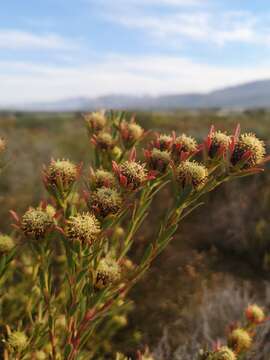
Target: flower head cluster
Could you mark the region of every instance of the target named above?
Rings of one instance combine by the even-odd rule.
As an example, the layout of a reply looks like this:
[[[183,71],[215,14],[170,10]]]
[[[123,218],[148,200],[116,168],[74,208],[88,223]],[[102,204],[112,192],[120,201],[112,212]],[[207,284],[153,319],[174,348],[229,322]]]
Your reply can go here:
[[[208,154],[210,158],[215,158],[215,157],[223,155],[228,149],[231,142],[231,138],[226,133],[219,131],[214,131],[209,135],[208,142]]]
[[[37,239],[40,238],[44,237],[45,235],[53,225],[53,219],[48,212],[47,212],[40,208],[30,208],[30,209],[26,211],[21,220],[21,228],[24,233],[26,236],[30,236]]]
[[[15,242],[14,242],[13,238],[8,235],[2,234],[0,234],[0,254],[7,253],[11,251],[14,247],[15,246]]]
[[[163,151],[156,148],[153,148],[153,150],[147,150],[146,149],[145,154],[147,161],[148,166],[150,170],[163,174],[167,171],[168,165],[170,164],[171,158],[170,152],[165,150]]]
[[[101,131],[105,128],[106,124],[106,118],[104,110],[99,112],[95,112],[84,115],[85,120],[89,131],[91,133],[97,133]]]
[[[47,188],[53,189],[57,188],[61,192],[65,192],[69,190],[79,176],[79,168],[71,162],[67,160],[61,159],[63,160],[57,159],[59,160],[52,160],[48,167],[44,171],[44,181]]]
[[[142,186],[145,181],[147,181],[148,177],[147,170],[145,169],[145,165],[135,161],[126,161],[118,165],[115,163],[113,163],[113,168],[117,176],[119,181],[122,186],[129,189],[130,190],[136,190]]]
[[[172,136],[170,136],[165,134],[161,134],[156,137],[156,138],[153,142],[153,147],[158,149],[162,151],[170,151],[172,146],[173,140]]]
[[[120,134],[124,144],[126,148],[131,148],[137,141],[141,139],[144,133],[144,131],[142,127],[134,121],[129,122],[123,121],[120,125]]]
[[[245,314],[248,321],[253,324],[259,324],[265,320],[265,314],[262,308],[255,304],[248,306],[245,311]]]
[[[113,188],[116,186],[116,180],[114,176],[111,172],[101,169],[99,169],[95,171],[92,170],[90,174],[90,188],[93,190],[95,190],[102,187]]]
[[[117,262],[111,258],[107,257],[102,259],[101,259],[98,265],[98,267],[95,274],[94,283],[94,287],[97,289],[102,289],[115,283],[119,281],[121,276],[121,273],[120,268]]]
[[[66,235],[69,240],[74,241],[78,241],[83,244],[92,245],[97,238],[100,232],[100,226],[99,222],[95,216],[95,215],[88,213],[84,213],[82,214],[78,214],[75,216],[71,216],[67,222],[66,229]]]
[[[248,133],[240,135],[239,139],[236,141],[231,158],[231,162],[234,166],[240,163],[244,169],[252,168],[261,163],[266,153],[265,149],[265,145],[263,141],[259,140],[254,134]]]
[[[109,132],[101,132],[98,134],[93,136],[91,141],[99,150],[104,151],[108,151],[112,150],[115,144],[115,142],[112,136]]]
[[[240,328],[236,328],[229,334],[228,339],[228,344],[233,350],[237,352],[241,352],[249,350],[252,344],[252,339],[249,333],[244,329]]]
[[[114,189],[104,187],[100,187],[102,188],[99,188],[91,194],[88,201],[88,205],[92,212],[96,214],[97,217],[101,217],[103,218],[109,215],[117,214],[121,207],[122,201],[122,199],[119,193]]]
[[[211,360],[236,360],[236,356],[234,352],[229,348],[227,346],[223,346],[214,352],[212,357]]]
[[[28,339],[25,333],[21,331],[13,331],[8,337],[8,345],[13,349],[16,351],[21,351],[25,349],[27,347],[28,343]]]
[[[176,172],[176,179],[179,184],[183,187],[190,185],[195,189],[197,189],[204,185],[206,183],[208,175],[208,171],[206,167],[202,165],[195,161],[190,161],[186,160],[188,161],[184,161],[177,167]]]
[[[180,135],[180,136],[175,138],[173,143],[172,146],[172,156],[173,160],[177,163],[184,159],[184,160],[192,155],[197,151],[198,145],[195,139],[184,134]]]

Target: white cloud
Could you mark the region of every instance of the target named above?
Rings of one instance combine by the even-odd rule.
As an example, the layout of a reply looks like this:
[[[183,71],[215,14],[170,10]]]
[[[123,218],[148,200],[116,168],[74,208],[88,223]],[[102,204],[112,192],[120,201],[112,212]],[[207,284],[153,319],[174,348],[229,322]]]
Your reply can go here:
[[[263,64],[252,67],[234,66],[236,67],[216,66],[197,63],[187,58],[163,56],[143,56],[135,58],[111,55],[103,61],[82,66],[74,67],[65,67],[45,66],[41,64],[36,64],[16,62],[10,63],[0,62],[1,104],[21,103],[37,101],[45,101],[78,96],[96,96],[110,93],[117,94],[131,94],[140,95],[149,94],[154,95],[161,94],[180,93],[206,91],[225,86],[234,85],[242,82],[260,79],[270,78],[270,64]]]
[[[6,29],[0,29],[0,49],[54,49],[52,50],[61,49],[71,49],[75,47],[75,43],[72,41],[56,34],[35,34],[31,32],[10,29],[4,30]]]

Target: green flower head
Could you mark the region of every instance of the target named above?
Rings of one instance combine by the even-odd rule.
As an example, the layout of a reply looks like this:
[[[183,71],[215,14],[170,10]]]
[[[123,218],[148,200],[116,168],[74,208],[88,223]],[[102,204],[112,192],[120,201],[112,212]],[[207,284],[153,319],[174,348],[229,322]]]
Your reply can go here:
[[[13,349],[16,351],[21,351],[25,349],[28,344],[28,339],[24,332],[20,331],[13,331],[8,337],[8,345]]]
[[[72,216],[67,222],[66,227],[66,235],[69,240],[74,241],[78,241],[87,244],[92,245],[97,238],[101,230],[99,222],[93,214],[89,213],[84,213],[82,214],[77,214],[76,216]]]
[[[78,167],[68,160],[61,159],[63,160],[57,159],[59,160],[52,160],[50,164],[44,172],[44,178],[46,186],[52,188],[56,188],[60,187],[62,191],[68,191],[74,183],[78,177],[79,173]]]
[[[241,328],[236,328],[238,329],[233,330],[228,337],[228,344],[230,348],[237,352],[241,352],[249,350],[252,344],[252,339],[250,335],[246,330]]]
[[[162,151],[156,148],[153,148],[153,150],[148,152],[146,152],[147,162],[150,170],[156,171],[162,174],[164,174],[167,170],[169,164],[171,160],[171,156],[169,152],[167,151]]]
[[[235,354],[231,349],[226,346],[223,346],[216,351],[215,351],[211,360],[235,360],[237,359]]]
[[[121,276],[121,271],[119,266],[117,262],[111,258],[107,257],[102,259],[101,259],[98,265],[95,275],[94,281],[94,285],[96,289],[102,289],[115,283],[119,281]]]
[[[260,140],[253,134],[249,133],[241,134],[236,144],[231,158],[232,165],[236,165],[240,162],[243,161],[242,167],[245,169],[251,168],[261,163],[264,158],[266,151],[264,142]]]
[[[113,188],[117,187],[116,186],[116,180],[114,175],[110,172],[102,169],[99,169],[94,172],[91,172],[90,177],[90,186],[92,190],[95,190],[102,187]]]
[[[40,208],[30,208],[30,209],[26,211],[24,215],[22,217],[21,224],[21,228],[24,233],[26,236],[30,236],[36,238],[36,239],[44,237],[45,235],[48,231],[53,225],[53,220],[51,216],[45,211]]]
[[[202,165],[195,161],[185,161],[181,163],[180,164],[176,170],[176,178],[177,182],[182,186],[180,187],[184,187],[188,185],[192,185],[194,189],[198,189],[206,183],[208,175],[208,171],[206,167]]]
[[[103,188],[98,188],[95,192],[91,193],[89,198],[88,205],[92,212],[96,214],[96,216],[104,218],[104,217],[118,213],[121,207],[122,201],[122,199],[119,193],[115,190],[110,188],[102,187]]]
[[[14,248],[15,244],[15,243],[12,237],[9,236],[4,234],[0,234],[0,253],[7,253],[11,251]]]
[[[113,139],[111,134],[107,132],[100,132],[99,134],[93,137],[93,140],[92,140],[96,147],[101,150],[104,151],[112,150],[115,144],[115,142]]]

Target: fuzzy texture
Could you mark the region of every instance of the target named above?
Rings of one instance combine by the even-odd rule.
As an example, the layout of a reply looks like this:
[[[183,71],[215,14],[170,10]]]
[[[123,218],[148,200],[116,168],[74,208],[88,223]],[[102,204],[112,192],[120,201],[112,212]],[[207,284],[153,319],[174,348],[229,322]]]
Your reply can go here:
[[[231,158],[232,165],[238,165],[239,162],[243,161],[242,168],[246,169],[254,167],[262,162],[266,152],[264,142],[260,140],[253,134],[249,133],[241,134],[236,144]],[[248,158],[245,158],[246,154]],[[243,159],[244,156],[244,160]]]
[[[184,134],[183,134],[178,137],[175,140],[172,146],[172,156],[174,161],[178,163],[181,159],[181,154],[184,153],[192,155],[195,151],[196,152],[198,145],[195,139],[191,137]]]
[[[102,187],[113,188],[117,187],[116,186],[116,180],[114,176],[111,172],[101,169],[99,169],[90,175],[90,188],[93,190],[95,190]]]
[[[99,222],[93,214],[89,213],[84,213],[82,214],[77,214],[76,216],[72,216],[67,222],[66,229],[66,235],[69,240],[74,241],[78,241],[84,244],[92,245],[94,241],[96,241],[99,234],[101,230]]]
[[[180,164],[176,170],[176,179],[181,186],[182,187],[184,187],[188,185],[192,185],[194,189],[198,189],[206,183],[208,175],[208,171],[206,167],[202,165],[195,161],[185,161]]]
[[[120,133],[125,146],[130,147],[142,137],[144,132],[143,128],[138,124],[134,122],[129,122],[131,123],[125,122],[124,121],[121,125],[120,129]]]
[[[229,334],[228,339],[228,344],[230,348],[231,348],[238,353],[240,353],[249,350],[252,344],[252,339],[249,333],[245,330],[241,328],[236,328],[238,329],[235,329]]]
[[[222,346],[221,348],[214,352],[213,357],[210,359],[217,360],[236,360],[236,356],[234,352],[229,348],[226,346]]]
[[[51,216],[45,211],[40,208],[34,209],[35,208],[30,208],[23,216],[21,222],[21,228],[22,230],[26,236],[30,236],[36,238],[36,239],[44,237],[47,231],[51,228],[53,224],[53,220]]]
[[[28,339],[24,332],[20,331],[13,331],[8,337],[8,345],[16,351],[21,351],[25,349],[28,343]]]
[[[109,215],[118,213],[121,207],[122,201],[122,199],[120,195],[116,190],[104,187],[97,189],[95,192],[91,193],[88,203],[88,205],[92,212],[96,214],[96,216],[105,217]]]
[[[230,144],[231,140],[230,136],[229,136],[225,133],[220,131],[216,131],[214,132],[213,132],[210,138],[211,139],[211,143],[208,154],[212,158],[223,153],[227,150]]]
[[[117,262],[110,258],[104,258],[99,261],[98,268],[97,268],[94,279],[94,287],[97,289],[102,289],[115,283],[119,281],[121,276],[121,273],[120,268]]]
[[[0,234],[0,253],[7,253],[11,251],[14,248],[15,244],[14,239],[9,236],[4,234]]]
[[[167,151],[171,150],[173,140],[171,136],[164,134],[160,134],[154,142],[154,147],[162,151]]]
[[[102,111],[98,112],[95,112],[87,114],[84,117],[89,131],[93,133],[97,133],[101,131],[105,128],[107,120],[106,121],[105,113]]]
[[[101,151],[106,151],[111,150],[114,146],[115,143],[110,133],[104,132],[100,132],[95,138],[95,143],[98,149],[103,150]]]
[[[150,153],[147,160],[148,160],[148,165],[150,170],[153,170],[163,174],[164,173],[166,172],[169,164],[170,164],[171,158],[170,153],[167,151],[162,151],[156,148],[154,148]]]
[[[68,160],[62,159],[63,160],[57,159],[59,160],[52,160],[49,166],[45,171],[45,175],[46,181],[48,185],[53,187],[57,187],[61,186],[64,191],[68,191],[73,184],[76,180],[78,176],[78,167]]]
[[[131,190],[135,190],[142,186],[142,185],[147,179],[147,172],[144,164],[140,164],[139,162],[131,161],[126,161],[119,165],[119,174],[118,174],[120,182],[121,184],[121,176],[125,178],[126,180],[126,187],[127,187]]]
[[[247,319],[250,323],[257,324],[261,323],[265,318],[265,314],[262,308],[255,304],[251,305],[249,305],[245,311],[245,314]]]

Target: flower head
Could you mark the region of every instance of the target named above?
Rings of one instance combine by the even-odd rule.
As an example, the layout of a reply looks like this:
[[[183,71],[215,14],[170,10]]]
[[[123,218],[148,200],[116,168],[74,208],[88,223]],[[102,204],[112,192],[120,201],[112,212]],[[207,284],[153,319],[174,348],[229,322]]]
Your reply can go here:
[[[102,259],[101,259],[98,265],[95,275],[94,281],[94,285],[96,289],[102,289],[115,283],[119,281],[121,276],[120,268],[117,262],[111,258],[107,257]]]
[[[98,134],[93,136],[92,141],[95,146],[99,149],[103,151],[107,151],[112,150],[115,144],[115,142],[113,139],[111,134],[107,132],[101,132]]]
[[[249,133],[241,134],[239,138],[236,142],[231,158],[231,162],[234,166],[242,163],[242,168],[247,169],[254,167],[262,162],[266,152],[265,150],[265,146],[264,142],[260,140],[253,134]]]
[[[176,137],[173,143],[172,148],[172,154],[173,160],[177,163],[178,163],[182,160],[186,159],[192,155],[197,151],[198,145],[195,139],[184,134],[183,134],[178,137]]]
[[[28,339],[24,332],[20,331],[13,331],[8,337],[8,345],[16,351],[21,351],[25,349],[28,344]]]
[[[9,236],[4,234],[0,234],[0,254],[7,253],[9,252],[14,248],[15,244],[15,243],[12,237]]]
[[[248,306],[245,311],[245,314],[248,321],[253,324],[258,324],[264,321],[265,317],[265,314],[262,308],[255,304]]]
[[[36,239],[44,237],[44,236],[53,225],[53,220],[52,218],[47,212],[40,208],[30,208],[30,209],[26,211],[21,220],[21,228],[24,233],[26,236],[30,236],[36,238]]]
[[[144,133],[144,131],[142,127],[134,121],[129,122],[123,121],[120,126],[120,134],[124,144],[127,148],[133,147],[134,143],[141,139]]]
[[[213,131],[209,136],[209,141],[208,154],[210,158],[214,158],[214,157],[222,155],[228,149],[231,142],[231,138],[226,133],[219,131]]]
[[[87,244],[92,245],[97,238],[100,232],[100,223],[93,214],[89,213],[84,213],[82,214],[77,214],[76,216],[72,216],[67,222],[66,229],[66,235],[69,240],[74,241],[78,241]]]
[[[157,137],[153,142],[153,147],[158,149],[162,151],[170,151],[172,146],[173,140],[172,136],[170,136],[165,134],[161,134],[157,136]]]
[[[58,188],[57,189],[62,192],[65,192],[69,190],[79,176],[79,168],[71,162],[67,160],[61,159],[63,160],[57,159],[59,160],[52,160],[48,167],[44,171],[44,181],[47,188],[52,189]]]
[[[109,215],[119,213],[117,212],[121,209],[122,199],[119,193],[115,190],[110,188],[102,187],[91,193],[88,201],[88,205],[91,210],[94,213],[99,217],[99,216],[104,218],[105,217]]]
[[[148,166],[150,170],[163,174],[167,171],[168,165],[170,164],[171,158],[170,153],[167,151],[162,151],[156,148],[153,148],[153,150],[147,150],[146,149],[145,154],[147,161]]]
[[[240,352],[246,351],[249,350],[252,344],[252,339],[249,333],[244,329],[240,328],[237,328],[233,330],[228,337],[228,345],[235,351],[239,353]]]
[[[114,175],[110,172],[102,169],[99,169],[94,172],[95,171],[91,171],[90,176],[90,186],[92,190],[95,190],[102,187],[113,188],[116,186],[116,180]]]
[[[36,351],[34,354],[34,360],[46,360],[47,358],[47,354],[43,351],[39,350],[41,351]]]
[[[213,357],[210,359],[217,360],[236,360],[236,356],[234,352],[229,348],[227,346],[223,346],[218,349],[218,350],[214,352]]]
[[[208,171],[206,167],[202,165],[195,161],[185,161],[181,163],[180,164],[176,170],[176,179],[181,186],[184,187],[188,185],[192,185],[195,189],[197,189],[204,185],[206,183],[208,175]]]
[[[89,132],[93,133],[97,133],[101,131],[105,128],[106,124],[106,118],[104,110],[99,112],[94,112],[84,115],[84,116]]]
[[[144,182],[148,180],[147,170],[145,169],[145,165],[135,161],[126,161],[118,165],[115,162],[113,165],[114,170],[118,178],[121,185],[129,189],[130,190],[136,190],[142,186]]]

